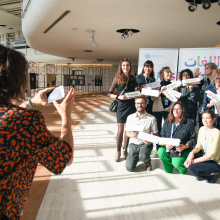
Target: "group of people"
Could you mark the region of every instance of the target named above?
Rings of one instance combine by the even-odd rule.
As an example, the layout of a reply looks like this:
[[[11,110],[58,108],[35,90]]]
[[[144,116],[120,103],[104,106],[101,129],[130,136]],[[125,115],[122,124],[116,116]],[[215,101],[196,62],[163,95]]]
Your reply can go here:
[[[134,99],[126,99],[125,93],[140,90],[147,84],[155,81],[153,61],[145,61],[142,73],[136,77],[131,74],[131,62],[127,59],[122,59],[118,71],[107,96],[118,100],[117,115],[118,132],[117,137],[117,150],[115,161],[119,162],[121,155],[121,146],[124,138],[123,154],[126,159],[126,168],[130,171],[134,170],[139,160],[145,162],[147,170],[151,170],[150,154],[153,148],[153,143],[138,138],[138,132],[126,130],[125,126],[139,125],[143,126],[146,133],[171,138],[180,138],[180,146],[158,146],[158,154],[163,163],[166,172],[171,172],[174,166],[178,169],[180,173],[184,174],[188,167],[191,173],[196,175],[198,180],[206,180],[213,183],[219,178],[220,166],[219,127],[219,118],[215,108],[215,104],[204,92],[206,88],[217,94],[220,94],[220,71],[212,64],[205,64],[206,76],[199,86],[191,85],[178,88],[182,95],[181,100],[172,104],[162,93],[171,82],[172,74],[169,67],[162,68],[160,72],[161,82],[159,97],[152,97],[140,96]],[[55,174],[60,174],[66,166],[72,164],[74,147],[71,125],[71,114],[74,103],[75,91],[73,87],[60,104],[55,101],[53,103],[61,118],[61,138],[56,137],[47,129],[43,115],[35,109],[36,105],[49,105],[46,101],[46,93],[55,88],[48,88],[41,91],[34,97],[25,101],[25,93],[27,87],[28,63],[23,54],[11,48],[0,45],[0,205],[0,219],[20,219],[29,194],[38,162]],[[201,116],[204,126],[200,128],[197,144],[195,130],[195,118],[196,104],[199,100],[203,112]],[[181,74],[180,79],[192,78],[193,74],[185,69]],[[198,94],[204,94],[203,105]],[[113,94],[116,87],[118,91],[118,95]],[[20,106],[15,102],[24,100]],[[127,149],[130,138],[129,153]],[[162,117],[165,121],[162,127]],[[170,156],[172,151],[175,156]]]
[[[209,63],[205,64],[205,77],[201,80],[200,84],[185,84],[175,89],[182,94],[178,101],[173,103],[164,95],[162,91],[166,90],[168,85],[172,83],[172,74],[171,69],[167,66],[162,68],[159,73],[160,78],[159,97],[141,95],[133,99],[127,99],[125,94],[131,92],[140,91],[148,84],[156,81],[154,74],[154,65],[151,60],[147,60],[144,64],[142,73],[135,77],[131,73],[131,63],[128,58],[120,61],[118,70],[110,88],[107,96],[118,100],[118,105],[116,114],[118,129],[116,140],[117,140],[117,149],[114,161],[119,162],[121,157],[121,148],[124,135],[123,155],[126,160],[126,169],[129,171],[134,171],[139,160],[143,161],[148,171],[152,170],[151,159],[151,152],[153,148],[153,143],[139,138],[139,131],[129,129],[133,126],[135,130],[137,126],[143,126],[145,133],[162,137],[179,139],[180,143],[178,146],[165,144],[157,144],[157,153],[164,166],[164,170],[168,173],[172,172],[173,168],[177,168],[180,174],[185,174],[188,168],[191,173],[195,175],[197,180],[205,180],[210,183],[215,183],[220,177],[220,125],[219,114],[216,107],[216,101],[206,94],[205,91],[209,90],[220,97],[220,71],[215,63]],[[194,73],[189,69],[183,69],[179,75],[179,81],[191,79],[200,75],[199,68]],[[199,116],[199,126],[200,128],[197,139],[195,128],[197,115]],[[117,87],[118,95],[113,94]]]

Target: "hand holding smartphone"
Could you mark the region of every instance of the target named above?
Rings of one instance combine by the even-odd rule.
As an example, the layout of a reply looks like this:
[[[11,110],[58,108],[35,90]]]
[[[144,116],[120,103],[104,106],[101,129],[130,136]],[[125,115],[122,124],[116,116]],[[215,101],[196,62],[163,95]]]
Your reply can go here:
[[[64,97],[65,95],[64,91],[64,87],[62,86],[58,86],[60,87],[57,87],[53,90],[47,93],[46,94],[47,102],[50,103],[56,100],[58,100]]]

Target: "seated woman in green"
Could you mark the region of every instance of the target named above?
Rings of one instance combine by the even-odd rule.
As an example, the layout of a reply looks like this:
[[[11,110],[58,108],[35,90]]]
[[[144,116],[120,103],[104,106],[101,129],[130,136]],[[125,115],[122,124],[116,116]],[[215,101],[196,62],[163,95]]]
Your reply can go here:
[[[189,170],[192,174],[196,176],[198,181],[205,180],[209,183],[213,183],[217,182],[218,178],[220,178],[220,131],[216,128],[214,127],[215,121],[215,113],[211,110],[207,110],[202,113],[202,121],[204,126],[200,128],[198,136],[197,144],[193,150],[189,154],[187,159],[184,164],[186,168],[189,168]],[[201,151],[202,149],[203,154],[204,155],[200,157],[195,159],[195,154]]]
[[[178,169],[180,174],[186,174],[187,169],[184,165],[185,160],[192,149],[195,145],[196,141],[196,136],[195,129],[194,125],[192,121],[186,117],[183,102],[177,101],[171,105],[171,108],[168,116],[164,123],[163,127],[161,131],[161,137],[169,138],[173,138],[180,139],[180,146],[166,145],[168,146],[160,145],[158,151],[158,155],[162,162],[164,166],[165,172],[170,173],[174,167]]]

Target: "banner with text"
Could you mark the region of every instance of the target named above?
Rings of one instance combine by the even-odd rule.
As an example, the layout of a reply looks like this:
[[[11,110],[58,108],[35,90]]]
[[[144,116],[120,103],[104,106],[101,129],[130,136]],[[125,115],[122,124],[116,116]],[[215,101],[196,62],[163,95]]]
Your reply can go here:
[[[179,57],[178,72],[180,72],[184,69],[189,69],[195,72],[197,68],[199,68],[198,71],[202,73],[200,74],[204,77],[205,74],[204,67],[205,64],[210,62],[215,63],[220,69],[220,48],[180,48],[179,53]]]
[[[165,48],[167,49],[159,48],[140,48],[139,51],[138,71],[138,73],[139,75],[142,71],[144,63],[148,60],[151,60],[154,64],[154,69],[155,79],[158,80],[159,78],[159,71],[160,71],[162,67],[169,66],[172,72],[173,76],[172,75],[172,80],[176,80],[177,69],[178,57],[178,48]]]

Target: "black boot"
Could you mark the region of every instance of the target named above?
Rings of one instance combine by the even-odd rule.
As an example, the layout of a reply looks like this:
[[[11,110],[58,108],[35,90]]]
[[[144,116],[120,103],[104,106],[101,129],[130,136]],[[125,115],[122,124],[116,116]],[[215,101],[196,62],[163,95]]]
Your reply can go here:
[[[217,174],[211,175],[207,178],[206,182],[209,183],[216,183],[218,179],[219,177],[220,179],[220,175],[218,172]]]

